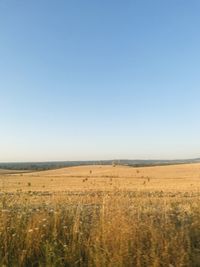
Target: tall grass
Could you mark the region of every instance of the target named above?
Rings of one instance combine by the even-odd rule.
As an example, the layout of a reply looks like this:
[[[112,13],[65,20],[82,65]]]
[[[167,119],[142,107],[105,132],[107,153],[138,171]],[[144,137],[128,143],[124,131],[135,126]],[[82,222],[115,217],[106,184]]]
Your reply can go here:
[[[5,193],[1,195],[0,226],[0,266],[128,266],[145,267],[176,266],[200,266],[200,199],[198,194],[178,193],[174,194],[158,192],[151,193],[115,191],[106,193],[99,192],[80,194],[76,193],[72,194],[65,193],[44,195],[38,192],[22,193]]]

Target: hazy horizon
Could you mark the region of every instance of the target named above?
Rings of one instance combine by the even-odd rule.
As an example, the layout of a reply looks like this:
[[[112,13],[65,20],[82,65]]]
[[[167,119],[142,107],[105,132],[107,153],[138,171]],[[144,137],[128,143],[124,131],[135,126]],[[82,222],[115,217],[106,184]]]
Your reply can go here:
[[[200,5],[199,1],[140,1],[103,1],[99,2],[85,1],[55,1],[29,2],[23,1],[0,1],[0,71],[1,75],[0,84],[0,162],[25,162],[124,159],[189,159],[200,157],[200,126],[198,122],[200,115],[200,72],[200,37],[199,32],[200,20],[199,13]]]
[[[9,163],[40,163],[56,162],[54,163],[59,162],[93,162],[97,161],[101,162],[106,161],[125,161],[123,160],[132,161],[166,161],[170,160],[169,161],[194,160],[200,159],[200,157],[195,157],[197,158],[118,158],[96,159],[87,159],[83,160],[79,159],[73,160],[53,160],[35,161],[0,161],[0,164]]]

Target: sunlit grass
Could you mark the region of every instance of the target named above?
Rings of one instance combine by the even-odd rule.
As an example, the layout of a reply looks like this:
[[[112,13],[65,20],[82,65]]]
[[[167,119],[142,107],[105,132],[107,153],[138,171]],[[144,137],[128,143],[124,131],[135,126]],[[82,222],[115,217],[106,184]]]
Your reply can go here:
[[[0,266],[200,266],[199,252],[200,248],[200,200],[199,195],[182,193],[172,194],[168,193],[164,194],[160,192],[145,193],[117,191],[107,193],[99,192],[81,195],[68,193],[44,195],[38,192],[14,194],[6,193],[1,195],[1,201],[2,205],[0,213]]]
[[[0,204],[0,266],[28,266],[46,266],[50,267],[59,266],[97,266],[175,267],[183,266],[187,267],[200,266],[200,208],[199,173],[200,165],[192,165],[133,169],[135,168],[104,166],[94,166],[67,169],[22,175],[18,174],[0,176],[1,183]]]

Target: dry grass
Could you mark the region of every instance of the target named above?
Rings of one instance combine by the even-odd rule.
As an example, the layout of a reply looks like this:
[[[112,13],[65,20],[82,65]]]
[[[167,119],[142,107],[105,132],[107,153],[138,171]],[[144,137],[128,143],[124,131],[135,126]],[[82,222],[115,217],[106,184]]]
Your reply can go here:
[[[196,164],[175,166],[143,168],[138,169],[125,167],[97,166],[76,167],[29,174],[12,174],[0,176],[2,183],[0,199],[1,206],[0,211],[0,266],[116,266],[157,267],[200,266],[200,195],[199,191],[200,185],[200,165]]]

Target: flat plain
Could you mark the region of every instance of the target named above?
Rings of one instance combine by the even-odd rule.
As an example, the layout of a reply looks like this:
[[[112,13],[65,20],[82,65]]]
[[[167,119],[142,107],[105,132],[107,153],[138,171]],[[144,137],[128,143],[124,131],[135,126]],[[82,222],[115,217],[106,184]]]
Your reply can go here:
[[[200,164],[183,164],[177,165],[135,168],[126,166],[104,166],[98,165],[73,167],[37,172],[11,172],[4,170],[0,170],[0,198],[1,202],[0,217],[0,266],[138,266],[153,267],[166,266],[170,267],[181,266],[200,266]]]

